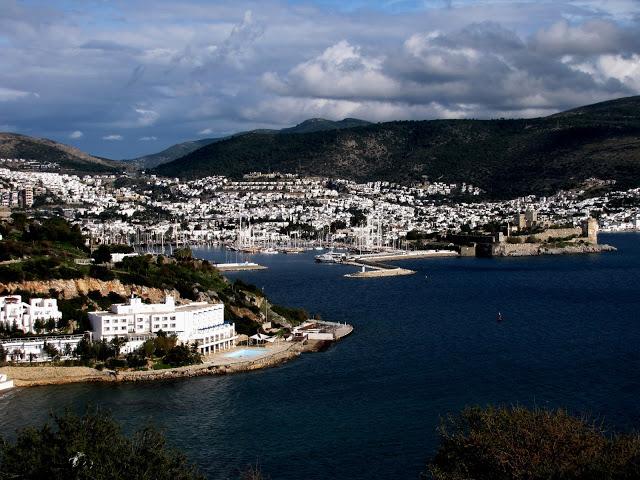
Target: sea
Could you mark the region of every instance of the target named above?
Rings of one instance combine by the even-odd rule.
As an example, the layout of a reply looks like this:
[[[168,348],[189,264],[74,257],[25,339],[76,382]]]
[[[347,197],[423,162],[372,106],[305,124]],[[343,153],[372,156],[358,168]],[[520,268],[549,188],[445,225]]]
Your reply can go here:
[[[313,263],[314,251],[296,255],[254,255],[250,259],[266,266],[268,270],[227,274],[258,286],[277,304],[300,307],[327,320],[353,324],[354,334],[321,353],[310,353],[276,368],[228,376],[204,377],[143,384],[81,384],[15,389],[0,396],[0,434],[10,437],[21,427],[40,424],[66,408],[81,412],[88,406],[109,409],[128,433],[151,422],[165,431],[170,445],[184,451],[209,479],[234,479],[247,465],[258,465],[271,480],[332,479],[417,479],[438,447],[437,428],[443,418],[468,406],[505,405],[567,409],[572,413],[592,416],[613,431],[627,432],[640,427],[640,233],[602,234],[599,240],[617,247],[618,252],[595,255],[557,256],[494,259],[444,258],[394,262],[418,273],[410,276],[366,279],[344,278],[354,267]],[[235,261],[233,254],[216,249],[195,249],[194,254],[200,258]]]

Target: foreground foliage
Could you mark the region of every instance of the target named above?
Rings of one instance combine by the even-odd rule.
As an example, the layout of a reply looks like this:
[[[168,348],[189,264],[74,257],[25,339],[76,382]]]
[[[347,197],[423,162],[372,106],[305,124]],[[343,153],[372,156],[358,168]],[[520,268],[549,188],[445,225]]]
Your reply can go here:
[[[439,449],[429,468],[429,474],[424,477],[439,480],[526,480],[571,479],[592,480],[635,479],[640,478],[640,435],[626,435],[608,436],[601,426],[580,418],[573,417],[563,410],[552,411],[539,409],[531,410],[522,407],[506,408],[467,408],[458,416],[450,416],[442,424],[439,431],[441,439]]]
[[[60,416],[52,415],[53,425],[49,423],[40,428],[27,428],[20,430],[14,443],[0,438],[0,478],[66,480],[70,479],[117,480],[133,479],[146,480],[199,480],[204,478],[182,453],[167,446],[164,434],[152,427],[146,427],[129,436],[124,435],[119,426],[109,414],[98,411],[88,413],[80,417],[68,412]]]

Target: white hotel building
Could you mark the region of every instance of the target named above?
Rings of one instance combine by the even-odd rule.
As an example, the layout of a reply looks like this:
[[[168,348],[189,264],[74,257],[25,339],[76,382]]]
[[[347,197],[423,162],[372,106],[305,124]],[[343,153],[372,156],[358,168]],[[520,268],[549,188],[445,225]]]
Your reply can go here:
[[[57,322],[62,318],[62,314],[58,308],[56,299],[33,298],[27,303],[23,302],[21,295],[0,296],[0,323],[3,323],[7,328],[15,325],[20,329],[26,333],[35,333],[34,325],[37,320],[46,321],[52,319]]]
[[[125,337],[128,341],[122,351],[126,353],[134,350],[143,344],[147,339],[155,337],[156,333],[161,330],[169,335],[175,334],[180,342],[186,344],[197,344],[201,354],[205,355],[234,347],[236,339],[235,324],[224,323],[224,305],[199,302],[176,306],[173,297],[167,296],[164,303],[156,304],[144,304],[140,298],[131,298],[127,304],[113,304],[110,311],[90,312],[89,316],[94,340],[110,340],[116,337]]]

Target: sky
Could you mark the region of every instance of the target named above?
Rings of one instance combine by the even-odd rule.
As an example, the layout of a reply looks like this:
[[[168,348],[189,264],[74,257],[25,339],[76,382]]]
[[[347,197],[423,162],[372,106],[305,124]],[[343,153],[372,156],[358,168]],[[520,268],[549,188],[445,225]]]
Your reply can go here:
[[[179,0],[0,0],[0,130],[47,138],[76,146],[90,153],[114,159],[130,158],[159,151],[181,141],[220,136],[257,128],[282,128],[315,117],[337,120],[350,116],[376,122],[405,119],[535,117],[582,105],[640,93],[640,0],[235,0],[231,1]]]

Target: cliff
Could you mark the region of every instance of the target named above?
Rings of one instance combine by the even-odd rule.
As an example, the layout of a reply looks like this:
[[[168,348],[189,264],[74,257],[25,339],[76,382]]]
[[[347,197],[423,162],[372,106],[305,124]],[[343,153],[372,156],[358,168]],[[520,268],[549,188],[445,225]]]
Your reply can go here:
[[[134,294],[143,298],[151,300],[153,302],[163,302],[166,295],[172,295],[177,300],[181,299],[178,291],[174,289],[168,290],[137,285],[132,285],[124,284],[119,280],[104,281],[94,278],[89,277],[80,279],[62,280],[32,281],[0,283],[0,291],[4,290],[8,292],[20,291],[27,291],[37,295],[49,296],[52,290],[58,292],[60,298],[69,299],[84,295],[88,295],[89,292],[98,291],[101,295],[106,297],[112,292],[124,297],[128,297]]]

